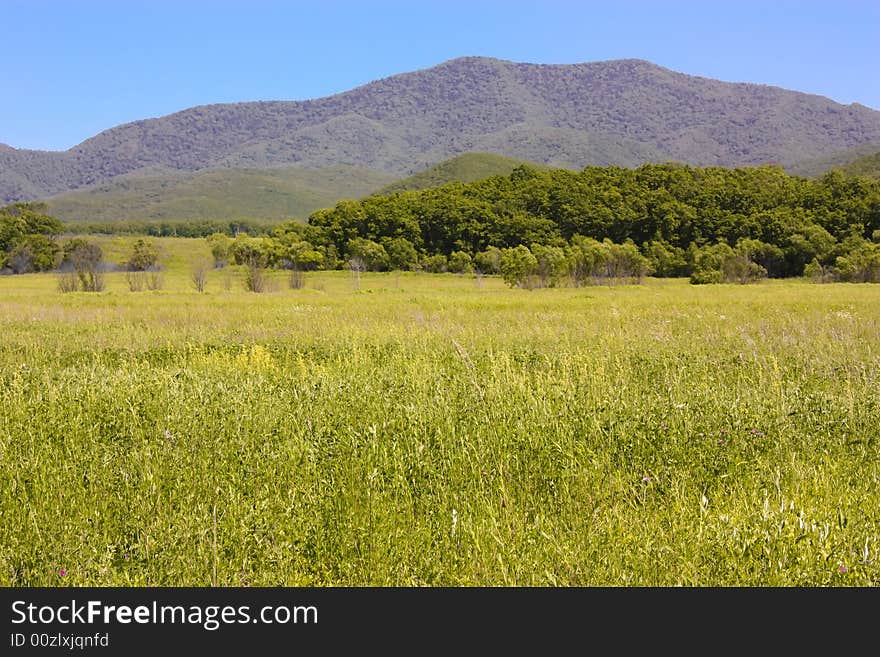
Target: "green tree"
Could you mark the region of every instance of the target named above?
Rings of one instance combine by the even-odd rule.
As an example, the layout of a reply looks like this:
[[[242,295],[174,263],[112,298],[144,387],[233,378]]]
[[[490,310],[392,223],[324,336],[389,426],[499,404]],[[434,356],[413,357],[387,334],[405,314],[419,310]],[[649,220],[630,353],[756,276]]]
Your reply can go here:
[[[205,238],[208,243],[214,260],[214,267],[219,269],[225,267],[231,259],[230,250],[232,243],[232,239],[223,233],[216,232]]]
[[[143,239],[137,239],[133,245],[132,252],[126,264],[127,269],[131,271],[150,271],[158,268],[159,257],[159,253],[158,249],[154,243]]]
[[[537,274],[538,261],[527,246],[520,245],[513,248],[508,248],[501,250],[500,267],[500,272],[504,281],[510,286],[529,287],[530,283],[529,279]]]
[[[417,267],[419,259],[419,255],[415,247],[411,241],[403,237],[396,237],[394,238],[386,239],[383,244],[387,254],[390,268],[398,270],[411,270]]]
[[[384,271],[388,269],[390,264],[390,260],[384,247],[375,241],[363,238],[356,238],[349,241],[346,247],[346,251],[350,259],[356,258],[362,261],[365,268],[369,271]]]
[[[568,273],[568,262],[565,251],[562,247],[554,246],[546,246],[539,244],[531,244],[530,250],[536,261],[536,269],[535,273],[543,286],[555,287],[561,279]]]
[[[8,266],[17,274],[32,272],[48,271],[56,267],[59,261],[60,248],[57,242],[53,239],[44,235],[37,234],[23,236],[9,252],[7,258]]]

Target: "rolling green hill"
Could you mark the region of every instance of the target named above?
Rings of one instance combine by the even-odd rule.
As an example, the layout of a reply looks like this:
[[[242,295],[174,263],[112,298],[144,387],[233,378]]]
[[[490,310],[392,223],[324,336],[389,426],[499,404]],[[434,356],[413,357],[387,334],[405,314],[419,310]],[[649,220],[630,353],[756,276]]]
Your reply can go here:
[[[198,173],[179,173],[144,176],[125,176],[83,189],[57,195],[46,200],[49,213],[65,222],[95,222],[216,219],[220,220],[242,218],[268,220],[303,219],[316,209],[329,206],[344,198],[360,198],[395,179],[391,174],[352,167],[339,166],[309,169],[297,167],[261,170],[221,169]]]
[[[869,159],[875,157],[880,150],[880,142],[871,142],[824,156],[801,161],[786,168],[791,174],[807,177],[817,177],[832,169],[839,169],[847,171],[850,165],[855,163],[862,159]],[[863,165],[855,165],[853,173],[859,170]]]
[[[545,165],[525,160],[511,158],[491,153],[465,153],[430,167],[416,174],[393,183],[377,191],[376,194],[390,194],[395,192],[426,189],[453,182],[469,183],[499,175],[509,175],[517,166],[526,165],[539,169],[547,169]]]
[[[861,176],[866,176],[880,179],[880,151],[875,153],[861,157],[839,168],[848,175]]]

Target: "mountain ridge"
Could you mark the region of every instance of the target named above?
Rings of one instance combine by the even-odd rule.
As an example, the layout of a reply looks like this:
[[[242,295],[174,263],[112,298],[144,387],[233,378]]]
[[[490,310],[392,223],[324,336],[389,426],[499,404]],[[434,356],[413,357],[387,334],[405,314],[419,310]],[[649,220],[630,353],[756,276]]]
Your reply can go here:
[[[6,202],[40,198],[142,171],[200,171],[214,169],[351,166],[405,176],[464,152],[481,151],[576,170],[588,164],[634,166],[647,162],[678,161],[696,165],[740,166],[773,163],[785,165],[880,140],[880,112],[859,104],[842,105],[824,97],[760,84],[721,81],[677,72],[637,58],[575,64],[532,64],[482,57],[462,57],[427,68],[386,77],[323,98],[287,101],[256,101],[199,105],[160,117],[138,120],[105,130],[66,151],[0,150],[0,196]]]

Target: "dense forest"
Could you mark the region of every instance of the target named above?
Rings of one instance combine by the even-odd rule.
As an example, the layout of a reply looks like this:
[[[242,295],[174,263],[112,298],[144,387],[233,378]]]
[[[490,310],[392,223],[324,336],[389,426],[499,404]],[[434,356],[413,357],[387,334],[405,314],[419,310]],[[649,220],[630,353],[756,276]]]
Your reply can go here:
[[[812,276],[824,280],[879,281],[880,273],[880,181],[846,176],[836,171],[814,180],[793,177],[773,166],[734,169],[666,164],[631,168],[590,166],[579,172],[518,167],[513,173],[469,184],[455,183],[425,190],[370,197],[360,201],[345,201],[311,215],[306,226],[292,222],[275,229],[270,237],[229,240],[230,257],[238,262],[261,260],[267,265],[303,268],[335,268],[351,262],[366,269],[417,269],[505,273],[505,268],[521,272],[506,277],[520,284],[527,280],[551,285],[560,280],[589,280],[596,277],[689,276],[694,283],[730,281],[746,282],[762,277]],[[223,240],[215,236],[214,243],[222,256]]]
[[[283,267],[300,270],[346,268],[379,271],[391,269],[499,273],[514,286],[581,284],[601,279],[689,276],[694,283],[747,282],[764,277],[809,276],[817,280],[880,281],[880,182],[833,171],[816,180],[790,176],[777,166],[735,169],[667,164],[636,167],[588,167],[579,172],[562,169],[540,170],[521,165],[508,176],[496,176],[470,184],[454,183],[429,189],[372,196],[359,201],[345,201],[313,213],[306,224],[294,222],[279,225],[261,237],[238,229],[231,223],[208,237],[218,267],[228,262],[256,267]],[[0,248],[4,252],[2,265],[16,271],[50,269],[61,250],[50,237],[62,231],[57,221],[41,213],[39,206],[19,204],[0,210]]]

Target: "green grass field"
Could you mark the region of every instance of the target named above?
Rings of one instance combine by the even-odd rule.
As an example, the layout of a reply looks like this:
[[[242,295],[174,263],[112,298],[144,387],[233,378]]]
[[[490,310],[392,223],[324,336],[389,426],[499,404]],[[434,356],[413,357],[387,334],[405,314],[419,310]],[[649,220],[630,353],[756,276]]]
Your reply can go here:
[[[237,272],[210,272],[206,294],[194,293],[186,276],[187,258],[203,253],[204,241],[170,240],[164,290],[131,293],[121,273],[109,274],[106,292],[60,294],[52,274],[0,277],[0,584],[6,586],[69,585],[673,585],[862,586],[880,583],[880,384],[880,286],[767,281],[753,286],[692,286],[681,280],[647,280],[643,285],[511,291],[498,278],[423,274],[363,274],[358,285],[348,272],[309,273],[303,290],[291,290],[279,273],[275,293],[246,293]]]

